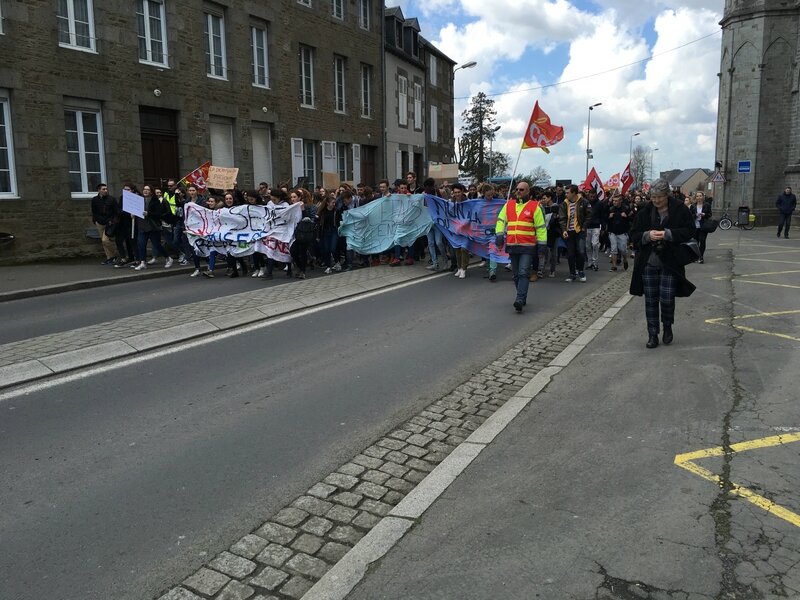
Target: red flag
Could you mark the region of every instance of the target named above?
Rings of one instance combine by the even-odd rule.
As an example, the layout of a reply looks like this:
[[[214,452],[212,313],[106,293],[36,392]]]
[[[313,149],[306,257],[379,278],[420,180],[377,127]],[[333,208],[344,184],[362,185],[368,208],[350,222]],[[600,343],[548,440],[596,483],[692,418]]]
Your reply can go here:
[[[199,193],[205,192],[207,188],[207,184],[206,182],[211,164],[211,162],[207,161],[180,180],[179,184],[191,185],[189,184],[195,185]]]
[[[620,180],[620,174],[616,173],[609,178],[605,183],[605,188],[611,190],[615,190],[619,188]]]
[[[598,200],[605,200],[605,193],[602,182],[594,167],[592,169],[582,186],[588,190],[592,189],[596,192]]]
[[[536,101],[531,117],[522,142],[522,149],[539,148],[549,154],[548,146],[554,145],[563,140],[564,132],[563,127],[552,124],[548,115],[539,108],[538,101]]]
[[[630,171],[631,164],[630,161],[620,176],[621,192],[624,195],[633,184],[635,180]]]

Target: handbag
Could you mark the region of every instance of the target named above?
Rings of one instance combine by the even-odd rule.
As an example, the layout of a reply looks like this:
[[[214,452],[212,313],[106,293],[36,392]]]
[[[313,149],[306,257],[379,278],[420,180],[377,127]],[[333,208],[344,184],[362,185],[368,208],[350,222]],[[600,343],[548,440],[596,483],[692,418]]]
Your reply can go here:
[[[700,231],[706,233],[711,233],[715,232],[719,225],[719,221],[715,219],[703,219],[700,223]]]
[[[701,254],[698,242],[693,239],[677,245],[673,247],[673,256],[675,260],[675,263],[681,266],[685,266],[691,263],[695,262],[701,258]]]

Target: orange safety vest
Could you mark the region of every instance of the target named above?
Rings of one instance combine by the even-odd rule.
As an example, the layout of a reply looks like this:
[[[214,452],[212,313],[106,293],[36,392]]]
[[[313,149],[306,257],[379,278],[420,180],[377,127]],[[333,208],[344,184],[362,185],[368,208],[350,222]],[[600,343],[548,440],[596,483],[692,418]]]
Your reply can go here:
[[[506,206],[507,230],[507,234],[506,245],[537,246],[537,239],[534,221],[535,213],[539,208],[539,204],[536,200],[531,200],[522,205],[522,211],[518,213],[518,205],[516,199],[510,199]]]

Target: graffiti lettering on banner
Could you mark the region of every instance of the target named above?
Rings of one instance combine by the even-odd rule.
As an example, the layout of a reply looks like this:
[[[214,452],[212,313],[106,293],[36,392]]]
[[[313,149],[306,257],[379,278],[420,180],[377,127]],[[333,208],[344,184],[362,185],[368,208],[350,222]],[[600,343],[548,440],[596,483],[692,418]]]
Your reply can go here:
[[[397,246],[406,247],[412,245],[416,239],[426,236],[432,225],[430,217],[425,209],[423,195],[393,195],[375,200],[363,206],[343,212],[339,235],[347,238],[347,248],[364,255],[378,254]]]
[[[197,204],[189,203],[185,205],[185,221],[187,238],[196,255],[206,257],[213,251],[238,257],[250,255],[256,252],[262,253],[279,262],[287,263],[291,261],[289,248],[294,238],[294,231],[302,216],[302,207],[300,203],[290,205],[269,203],[265,206],[257,205],[243,205],[215,210],[210,210]]]
[[[507,253],[497,248],[495,241],[495,229],[498,215],[505,204],[505,200],[501,199],[486,200],[482,199],[468,200],[456,203],[431,195],[425,195],[429,213],[434,224],[443,234],[453,247],[466,249],[471,253],[487,260],[491,260],[501,263],[509,263],[510,259]]]

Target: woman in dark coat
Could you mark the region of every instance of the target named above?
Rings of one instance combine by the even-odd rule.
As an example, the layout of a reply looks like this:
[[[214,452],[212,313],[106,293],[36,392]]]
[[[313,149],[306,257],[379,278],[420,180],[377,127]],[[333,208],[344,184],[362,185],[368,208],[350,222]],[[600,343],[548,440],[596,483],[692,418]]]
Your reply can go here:
[[[634,295],[644,295],[648,334],[647,348],[655,348],[659,343],[659,306],[660,310],[660,320],[663,325],[663,344],[670,344],[673,340],[672,326],[674,321],[675,297],[689,297],[696,287],[686,279],[684,267],[677,262],[676,253],[679,245],[694,239],[694,222],[688,208],[680,201],[669,196],[669,185],[664,179],[658,179],[651,185],[651,202],[643,206],[636,216],[631,232],[631,239],[636,249],[634,268],[629,292]]]

